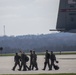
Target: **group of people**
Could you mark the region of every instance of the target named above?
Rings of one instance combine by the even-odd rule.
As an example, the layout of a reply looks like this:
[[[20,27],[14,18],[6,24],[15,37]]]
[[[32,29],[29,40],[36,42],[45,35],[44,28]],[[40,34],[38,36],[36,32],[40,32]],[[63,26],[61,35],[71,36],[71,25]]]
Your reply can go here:
[[[56,57],[54,53],[53,52],[52,50],[50,55],[50,53],[48,53],[48,50],[46,50],[45,58],[44,67],[42,70],[45,70],[47,65],[48,65],[49,70],[53,70],[52,69],[53,66],[55,70],[58,70],[59,68],[57,64],[56,66],[54,62],[58,63],[58,60],[57,62]],[[50,62],[51,60],[51,64]]]
[[[19,70],[20,72],[23,67],[23,71],[32,70],[33,70],[35,67],[37,71],[38,70],[37,59],[37,54],[36,56],[35,51],[30,50],[30,66],[28,67],[26,63],[29,61],[29,58],[24,52],[20,51],[20,55],[19,56],[17,52],[16,55],[14,57],[14,61],[15,63],[13,68],[12,69],[14,72],[16,67],[18,64],[19,68],[18,70]]]
[[[17,70],[21,71],[21,70],[25,71],[30,70],[34,70],[35,67],[35,70],[38,70],[37,57],[37,53],[36,55],[35,51],[30,50],[30,65],[28,67],[26,63],[29,61],[29,58],[24,52],[20,51],[20,56],[17,52],[16,55],[15,54],[14,59],[15,63],[13,68],[12,69],[14,72],[17,65],[19,66],[19,69]],[[51,51],[51,55],[48,51],[49,50],[46,50],[45,57],[44,68],[41,70],[45,70],[47,65],[48,65],[50,71],[51,69],[52,71],[52,65],[55,69],[56,66],[58,68],[54,63],[55,60],[58,64],[58,61],[56,61],[56,58],[54,54],[53,55],[53,51]],[[51,59],[51,64],[50,62]]]

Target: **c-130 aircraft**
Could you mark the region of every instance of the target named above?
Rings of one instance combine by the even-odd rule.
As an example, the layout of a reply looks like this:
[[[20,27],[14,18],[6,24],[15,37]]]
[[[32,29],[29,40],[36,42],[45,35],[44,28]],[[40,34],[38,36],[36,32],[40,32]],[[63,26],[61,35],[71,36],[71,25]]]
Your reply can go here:
[[[58,13],[57,22],[56,29],[50,29],[50,31],[56,31],[65,32],[69,32],[76,33],[76,0],[60,0],[59,9]]]

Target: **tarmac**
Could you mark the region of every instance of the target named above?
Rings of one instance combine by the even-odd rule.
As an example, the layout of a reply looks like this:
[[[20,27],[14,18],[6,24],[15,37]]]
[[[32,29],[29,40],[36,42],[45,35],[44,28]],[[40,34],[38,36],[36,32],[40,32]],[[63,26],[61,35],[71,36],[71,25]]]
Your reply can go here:
[[[0,56],[0,74],[47,74],[60,73],[76,73],[76,55],[56,55],[56,57],[59,62],[60,63],[54,63],[59,66],[59,70],[55,70],[53,67],[53,69],[49,71],[48,68],[48,66],[47,66],[45,71],[42,70],[44,66],[44,55],[38,55],[40,56],[36,56],[38,57],[37,62],[38,62],[38,66],[39,70],[35,71],[37,70],[25,71],[18,71],[18,66],[17,66],[15,71],[12,71],[12,67],[14,66],[14,56]],[[28,67],[29,66],[29,62],[27,62]]]

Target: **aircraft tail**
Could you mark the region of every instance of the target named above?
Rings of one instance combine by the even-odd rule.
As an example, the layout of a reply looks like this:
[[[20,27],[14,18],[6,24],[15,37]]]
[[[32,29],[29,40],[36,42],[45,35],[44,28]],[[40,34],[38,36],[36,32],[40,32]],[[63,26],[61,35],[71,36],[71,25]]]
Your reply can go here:
[[[62,30],[65,31],[69,31],[75,29],[76,29],[76,0],[60,0],[59,8],[57,22],[56,29],[59,30],[59,28],[62,32]]]

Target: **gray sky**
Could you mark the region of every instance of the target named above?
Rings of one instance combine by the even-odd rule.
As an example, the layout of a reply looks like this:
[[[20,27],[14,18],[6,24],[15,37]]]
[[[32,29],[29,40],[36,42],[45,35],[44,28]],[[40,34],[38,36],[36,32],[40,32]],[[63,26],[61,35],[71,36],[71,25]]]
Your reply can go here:
[[[10,36],[13,35],[18,36],[16,35],[21,35],[36,34],[45,34],[52,33],[48,30],[52,28],[55,29],[56,25],[57,14],[58,12],[59,0],[0,0],[0,36],[4,35],[3,27],[5,24],[5,29],[6,35]]]

